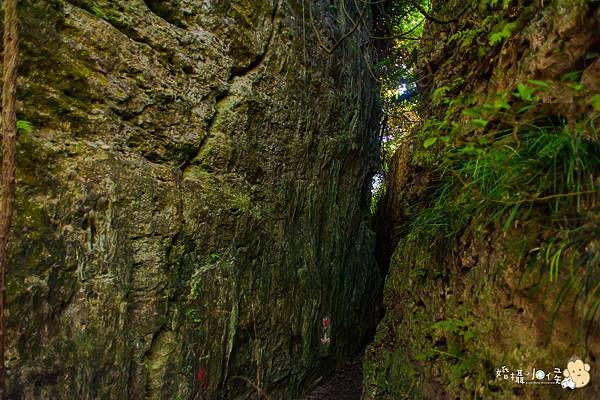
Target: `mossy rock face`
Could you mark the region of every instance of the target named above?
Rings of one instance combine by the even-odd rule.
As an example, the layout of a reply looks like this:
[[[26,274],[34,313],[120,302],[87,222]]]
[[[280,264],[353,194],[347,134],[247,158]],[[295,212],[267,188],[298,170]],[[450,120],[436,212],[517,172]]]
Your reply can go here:
[[[293,1],[162,2],[150,1],[29,0],[18,2],[23,25],[19,91],[19,119],[31,122],[33,131],[18,138],[18,191],[8,277],[8,385],[12,399],[148,399],[249,398],[259,396],[247,378],[267,394],[289,398],[298,394],[332,366],[352,356],[375,323],[367,316],[376,308],[381,279],[372,258],[374,237],[367,227],[369,175],[373,150],[375,89],[363,57],[356,57],[350,49],[368,35],[362,27],[331,57],[312,44],[317,40],[302,24],[302,9]],[[313,13],[317,24],[329,25],[335,18],[322,3],[315,3]],[[331,345],[323,353],[320,342],[323,317],[331,318]]]
[[[600,394],[600,363],[600,325],[596,318],[590,318],[598,298],[583,281],[599,283],[600,259],[598,249],[599,215],[596,198],[550,213],[549,206],[536,202],[514,220],[505,213],[483,212],[468,219],[463,227],[448,236],[440,227],[440,233],[416,234],[410,218],[436,203],[440,178],[435,169],[436,154],[425,148],[417,131],[395,155],[379,215],[389,218],[378,222],[378,235],[383,242],[382,251],[391,256],[384,290],[385,316],[379,325],[373,342],[366,351],[364,363],[364,399],[428,399],[597,398]],[[464,122],[465,103],[455,99],[467,99],[480,107],[499,93],[516,91],[518,84],[547,85],[549,89],[538,96],[535,112],[564,121],[598,121],[598,111],[589,106],[589,98],[600,95],[597,49],[600,9],[591,2],[556,0],[543,2],[480,1],[455,24],[429,24],[421,41],[420,52],[423,70],[421,115],[424,123],[442,121],[448,124]],[[530,382],[533,368],[554,372],[557,367],[562,374],[571,355],[578,355],[591,365],[591,385],[575,391],[564,390],[560,385],[520,385],[510,378],[519,368]],[[584,232],[579,249],[562,256],[547,245],[572,230]],[[450,19],[461,2],[437,2],[433,6],[434,15]],[[558,274],[553,279],[549,267],[553,256],[560,261]],[[490,38],[510,23],[510,31],[497,42]],[[546,222],[550,217],[571,222],[558,228]],[[598,165],[590,165],[591,181],[598,183]],[[497,369],[509,368],[509,379],[497,378]],[[589,139],[597,144],[598,135]],[[438,138],[447,133],[434,132]],[[442,224],[452,225],[450,218]]]

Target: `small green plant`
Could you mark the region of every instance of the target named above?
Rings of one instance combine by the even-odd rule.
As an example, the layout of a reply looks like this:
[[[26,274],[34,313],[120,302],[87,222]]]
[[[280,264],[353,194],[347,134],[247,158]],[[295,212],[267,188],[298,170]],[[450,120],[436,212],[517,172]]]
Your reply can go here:
[[[96,5],[92,5],[90,8],[90,11],[97,16],[102,19],[107,19],[108,17],[106,13]]]
[[[96,4],[92,4],[89,8],[89,11],[93,14],[99,18],[109,22],[115,22],[118,20],[112,15],[108,14]]]
[[[450,87],[446,86],[442,86],[435,89],[432,95],[432,104],[434,105],[438,105],[444,102],[445,96],[446,98],[446,94],[450,89]]]
[[[476,28],[478,29],[461,30],[455,33],[449,38],[449,42],[455,42],[459,45],[461,49],[465,49],[475,42],[475,40],[485,31],[481,28]]]
[[[571,71],[562,75],[560,79],[562,81],[579,82],[583,72],[583,70],[574,70],[576,71]]]
[[[432,146],[436,143],[438,138],[436,137],[429,137],[431,138],[427,138],[423,143],[423,147],[427,149],[428,148]]]
[[[198,331],[202,331],[204,328],[202,319],[198,310],[190,308],[186,310],[186,316],[193,326],[194,330]]]
[[[193,277],[197,279],[192,280],[191,284],[191,288],[190,295],[195,299],[201,293],[202,287],[202,281],[197,278],[198,277]]]
[[[441,233],[445,236],[453,236],[465,226],[473,216],[481,214],[490,215],[494,218],[509,210],[508,221],[512,221],[523,205],[553,203],[553,208],[571,205],[583,196],[599,190],[592,184],[586,182],[584,177],[591,173],[590,168],[598,167],[599,144],[589,140],[583,131],[570,132],[564,127],[557,127],[531,125],[515,137],[511,129],[495,133],[495,140],[487,142],[481,138],[475,138],[457,148],[449,149],[439,168],[442,183],[438,188],[433,205],[423,210],[413,223],[415,231],[429,230],[432,234]],[[476,128],[485,128],[488,124],[486,120],[473,119]],[[435,141],[430,137],[430,143]]]
[[[31,134],[31,133],[33,130],[33,126],[30,122],[23,120],[18,120],[16,123],[16,125],[17,129],[27,134]]]
[[[539,80],[517,85],[511,102],[507,93],[500,93],[490,102],[477,107],[467,108],[462,114],[467,117],[467,124],[434,121],[425,127],[428,137],[424,138],[423,147],[428,148],[442,141],[446,147],[444,152],[438,156],[437,170],[441,180],[428,206],[416,205],[415,210],[419,210],[412,223],[411,234],[415,237],[424,234],[434,237],[453,237],[465,227],[474,216],[481,215],[491,216],[491,221],[502,218],[505,231],[519,215],[533,207],[547,207],[551,219],[557,211],[571,207],[579,209],[584,198],[592,196],[600,189],[588,178],[598,173],[600,162],[600,144],[593,120],[580,121],[573,132],[564,118],[538,115],[533,112],[536,107],[536,93],[547,89],[549,85]],[[556,261],[551,271],[553,279],[556,271]]]
[[[216,251],[212,253],[211,253],[208,258],[208,262],[209,264],[213,264],[217,263],[220,259],[222,254],[221,253],[221,252]]]
[[[511,22],[503,25],[501,29],[493,32],[488,35],[488,39],[490,46],[494,46],[509,38],[514,30],[517,26],[517,23]]]
[[[517,97],[524,101],[529,102],[533,101],[534,99],[535,88],[533,88],[529,87],[522,83],[517,84],[517,91],[513,95]]]
[[[475,325],[470,317],[463,318],[451,318],[432,323],[427,329],[427,333],[431,336],[433,341],[441,343],[441,345],[429,345],[414,358],[419,361],[429,361],[438,359],[445,365],[444,372],[448,377],[450,385],[456,392],[465,383],[464,376],[470,376],[474,378],[470,392],[475,392],[485,385],[486,379],[486,372],[482,366],[482,358],[486,357],[478,349],[480,334],[473,329]],[[463,352],[465,348],[477,349],[469,352]]]
[[[502,9],[507,9],[509,4],[510,4],[510,0],[502,0]],[[490,0],[490,5],[493,7],[497,6],[497,4],[501,1],[499,0]]]
[[[199,315],[198,311],[194,310],[190,310],[189,314],[191,321],[197,324],[200,324],[202,321]]]

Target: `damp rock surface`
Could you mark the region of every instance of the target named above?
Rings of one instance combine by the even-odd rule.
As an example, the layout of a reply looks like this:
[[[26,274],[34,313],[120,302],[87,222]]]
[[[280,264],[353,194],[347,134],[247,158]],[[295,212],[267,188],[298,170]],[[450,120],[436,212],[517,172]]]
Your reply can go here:
[[[598,65],[600,10],[596,1],[557,0],[540,2],[492,1],[473,2],[465,15],[450,23],[427,22],[418,55],[421,123],[394,154],[386,184],[388,189],[377,214],[378,255],[390,263],[384,291],[385,314],[372,343],[365,352],[363,400],[483,398],[487,399],[592,398],[600,397],[600,328],[594,294],[585,288],[600,281],[599,271],[598,146],[597,124],[589,128],[590,121],[598,121],[598,108],[591,103],[600,95]],[[476,208],[487,200],[469,185],[469,169],[458,169],[452,191],[440,189],[444,175],[437,169],[444,155],[455,156],[450,147],[471,144],[471,148],[482,149],[475,168],[485,169],[490,141],[511,138],[517,166],[526,143],[518,141],[527,134],[544,144],[567,131],[571,141],[583,137],[592,152],[579,156],[589,162],[588,196],[573,189],[543,200],[538,187],[545,177],[530,180],[524,190],[534,194],[523,200],[513,200],[521,193],[510,193],[484,210]],[[543,370],[546,381],[564,379],[563,372],[573,354],[591,365],[591,384],[573,391],[535,381],[533,370]],[[516,104],[527,107],[516,112],[525,114],[538,131],[529,131],[527,125],[498,125],[497,114],[478,121],[484,129],[473,128],[472,118],[482,118],[478,107],[512,113]],[[434,1],[431,12],[443,20],[452,20],[465,5],[459,1]],[[545,168],[533,157],[530,166],[518,170],[503,167],[489,185],[514,177],[531,176],[534,169]],[[548,162],[558,164],[554,178],[565,172],[563,156]],[[548,199],[581,195],[580,203],[564,201],[553,203]],[[452,210],[450,201],[464,192],[471,194]],[[446,212],[441,219],[425,224],[434,211]],[[460,217],[466,219],[460,229],[450,230]],[[522,376],[532,384],[519,384],[516,380],[520,369]],[[575,232],[582,232],[573,248],[569,243]],[[463,128],[472,134],[455,140]],[[438,142],[426,150],[426,139]],[[468,215],[469,207],[482,211]],[[527,97],[527,89],[537,97]]]
[[[260,391],[278,399],[300,395],[315,378],[356,353],[362,340],[375,326],[374,316],[381,279],[373,258],[374,236],[367,226],[369,185],[375,151],[376,86],[365,65],[370,56],[359,44],[368,35],[362,26],[332,56],[316,45],[315,30],[327,47],[351,27],[338,23],[339,15],[322,1],[301,2],[284,0],[173,1],[27,0],[19,2],[22,25],[22,56],[19,72],[19,119],[32,123],[33,131],[18,138],[18,190],[8,278],[8,385],[11,399],[218,399],[257,398]],[[330,343],[322,344],[323,318],[329,318]],[[314,30],[309,24],[309,5]]]

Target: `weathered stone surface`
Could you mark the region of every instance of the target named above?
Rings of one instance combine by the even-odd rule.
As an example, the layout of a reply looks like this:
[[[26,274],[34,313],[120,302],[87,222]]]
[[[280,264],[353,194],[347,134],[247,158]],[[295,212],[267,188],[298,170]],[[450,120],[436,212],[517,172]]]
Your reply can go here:
[[[303,390],[324,371],[355,352],[372,325],[380,277],[372,259],[373,236],[365,224],[374,140],[376,89],[366,66],[365,31],[362,27],[331,56],[317,47],[308,12],[309,5],[323,41],[330,45],[350,27],[340,10],[325,6],[325,2],[276,0],[189,1],[28,0],[19,2],[23,28],[19,118],[33,123],[33,133],[18,136],[18,197],[8,279],[8,361],[11,399],[181,399],[257,397],[257,389],[287,399]],[[322,317],[331,317],[332,345],[321,347]]]
[[[600,261],[598,244],[599,214],[597,192],[586,198],[576,210],[566,209],[559,219],[582,222],[576,229],[583,233],[577,250],[560,260],[558,279],[548,279],[548,253],[540,251],[540,245],[553,239],[547,226],[531,223],[524,217],[506,227],[507,216],[483,215],[468,222],[465,230],[435,246],[431,242],[415,240],[406,234],[411,216],[435,200],[435,188],[439,181],[434,168],[418,160],[415,154],[423,149],[423,142],[410,138],[395,155],[388,180],[388,191],[379,211],[378,238],[383,256],[391,257],[384,293],[386,311],[374,341],[366,351],[364,367],[364,399],[551,398],[599,398],[600,386],[600,326],[593,302],[597,300],[579,278],[587,274],[592,285],[598,285]],[[471,10],[455,24],[429,24],[420,45],[422,107],[421,116],[424,122],[451,116],[450,121],[460,123],[466,106],[459,102],[451,105],[452,99],[469,96],[477,106],[491,100],[498,91],[514,92],[517,84],[534,80],[548,82],[550,90],[540,91],[538,112],[569,121],[598,120],[598,113],[590,105],[590,98],[599,94],[598,54],[600,17],[598,3],[575,0],[556,0],[543,2],[490,1],[474,2]],[[563,370],[574,353],[591,364],[591,385],[573,392],[554,385],[518,385],[512,380],[496,379],[496,369],[506,365],[514,373],[518,369]],[[436,1],[432,12],[443,19],[450,19],[463,6],[460,1]],[[490,45],[489,34],[502,29],[509,22],[513,30],[498,44]],[[447,102],[434,102],[434,90],[445,86]],[[598,165],[590,166],[589,181],[598,184]],[[545,209],[536,204],[529,207],[530,214],[543,213]],[[574,71],[581,74],[581,82],[567,78]],[[564,231],[573,228],[565,223]],[[485,20],[494,22],[486,27]]]

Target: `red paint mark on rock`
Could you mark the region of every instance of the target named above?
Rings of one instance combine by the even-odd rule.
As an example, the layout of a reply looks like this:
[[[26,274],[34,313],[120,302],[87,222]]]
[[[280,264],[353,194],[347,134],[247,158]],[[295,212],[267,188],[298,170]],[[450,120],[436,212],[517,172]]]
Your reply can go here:
[[[205,366],[200,366],[197,373],[197,378],[202,388],[208,388],[207,369]]]

